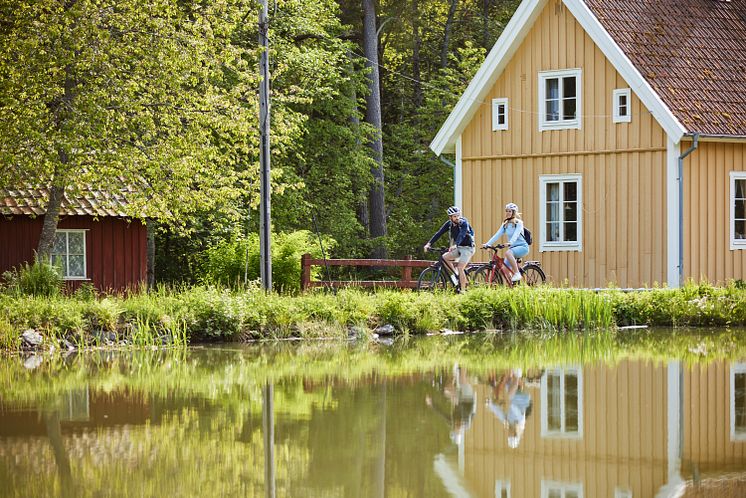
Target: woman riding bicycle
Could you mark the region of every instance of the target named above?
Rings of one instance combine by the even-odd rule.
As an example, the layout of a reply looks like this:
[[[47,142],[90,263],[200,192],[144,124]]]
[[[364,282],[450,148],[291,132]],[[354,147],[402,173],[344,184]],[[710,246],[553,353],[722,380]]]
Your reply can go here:
[[[524,258],[529,253],[529,247],[523,235],[524,224],[518,211],[518,206],[514,203],[508,203],[505,207],[506,218],[504,219],[500,228],[482,247],[492,246],[502,235],[506,235],[508,239],[508,249],[505,254],[505,262],[512,274],[512,281],[515,282],[521,280],[521,275],[516,258]]]
[[[464,270],[475,251],[474,232],[467,219],[462,216],[460,208],[456,206],[452,206],[447,209],[447,213],[449,218],[424,247],[426,253],[436,241],[444,234],[448,231],[450,240],[449,247],[450,251],[443,255],[444,260],[451,270],[458,274],[460,289],[465,290],[468,282],[467,277]],[[457,271],[453,269],[454,263]]]

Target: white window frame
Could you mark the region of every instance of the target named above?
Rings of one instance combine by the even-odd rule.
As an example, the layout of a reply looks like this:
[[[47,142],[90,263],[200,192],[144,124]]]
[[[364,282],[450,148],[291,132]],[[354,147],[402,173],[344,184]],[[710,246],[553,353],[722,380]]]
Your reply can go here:
[[[565,498],[568,491],[576,492],[578,498],[583,498],[583,483],[571,483],[547,480],[541,479],[541,498],[549,498],[549,491],[560,491],[561,497]]]
[[[582,368],[579,366],[546,369],[541,378],[541,438],[583,439],[583,385]],[[565,378],[569,374],[573,374],[577,377],[578,404],[577,408],[578,412],[578,427],[577,432],[566,432],[565,427]],[[548,427],[548,384],[547,380],[548,376],[554,374],[559,375],[560,379],[561,403],[560,408],[561,412],[562,428],[558,431],[554,430],[550,431]]]
[[[614,494],[614,498],[633,498],[633,494],[631,490],[629,489],[616,487],[615,490]]]
[[[57,234],[63,233],[66,234],[66,251],[65,256],[68,260],[66,266],[69,272],[69,234],[72,233],[82,233],[83,239],[83,276],[74,276],[62,275],[63,280],[78,281],[88,280],[87,265],[87,229],[57,229],[55,235],[55,239]],[[50,257],[50,262],[54,265],[53,256],[52,254]]]
[[[542,71],[538,73],[538,83],[539,97],[538,101],[539,109],[539,131],[543,131],[569,129],[581,129],[582,103],[582,71],[580,68],[572,69],[552,71]],[[576,77],[576,111],[574,119],[562,119],[563,107],[563,86],[560,81],[566,77]],[[548,121],[546,114],[546,80],[555,78],[560,79],[558,86],[560,103],[559,108],[560,116],[560,120],[556,121]]]
[[[738,374],[746,374],[746,363],[732,363],[730,369],[730,433],[731,441],[746,441],[746,430],[736,432],[735,419],[735,376]]]
[[[730,171],[730,193],[729,197],[730,207],[730,250],[742,250],[746,249],[746,239],[735,239],[735,184],[736,180],[746,180],[746,171]]]
[[[623,89],[617,89],[613,90],[613,123],[627,123],[631,122],[631,88],[625,88]],[[621,96],[626,97],[626,115],[621,115],[620,110],[621,107],[620,100]]]
[[[582,174],[570,174],[568,175],[541,175],[539,178],[540,200],[539,212],[540,214],[540,252],[559,251],[575,251],[582,252],[583,226],[582,212],[583,214],[582,178]],[[578,195],[577,204],[577,241],[547,241],[546,225],[547,221],[546,216],[546,185],[549,183],[564,183],[566,182],[576,182]],[[562,237],[564,239],[564,212],[560,208],[560,215],[563,217],[560,222]],[[560,206],[564,201],[564,189],[560,186]]]
[[[509,102],[508,98],[493,98],[492,101],[492,131],[497,131],[508,130],[508,116]],[[499,123],[500,110],[500,106],[503,106],[504,123]]]
[[[502,491],[505,490],[506,492],[507,498],[511,498],[511,488],[509,480],[496,480],[495,485],[495,498],[502,498]]]

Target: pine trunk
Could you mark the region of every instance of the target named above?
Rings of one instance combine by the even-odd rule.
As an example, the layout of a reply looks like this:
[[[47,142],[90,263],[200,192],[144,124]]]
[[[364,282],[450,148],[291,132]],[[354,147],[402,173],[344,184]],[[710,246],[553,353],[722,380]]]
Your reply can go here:
[[[370,237],[374,239],[385,236],[387,232],[387,226],[385,212],[382,129],[380,86],[378,60],[378,43],[374,0],[362,0],[363,8],[363,41],[366,64],[370,69],[368,76],[369,94],[366,98],[366,122],[372,126],[375,132],[369,144],[375,164],[371,168],[373,179],[369,192]],[[383,240],[377,240],[370,255],[374,258],[386,258],[386,248]]]

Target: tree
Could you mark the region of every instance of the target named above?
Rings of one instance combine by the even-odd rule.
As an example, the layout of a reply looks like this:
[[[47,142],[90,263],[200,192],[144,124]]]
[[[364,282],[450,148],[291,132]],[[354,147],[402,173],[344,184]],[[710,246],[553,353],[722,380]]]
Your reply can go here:
[[[375,164],[371,169],[373,180],[369,196],[370,236],[375,239],[386,236],[387,230],[386,209],[384,192],[385,184],[384,180],[382,127],[378,48],[378,35],[374,0],[362,0],[363,12],[363,45],[366,64],[369,70],[369,91],[366,97],[366,122],[374,128],[374,134],[369,143]],[[379,243],[374,246],[372,257],[377,258],[385,258],[387,249],[383,243]]]
[[[255,78],[247,70],[253,54],[232,44],[230,37],[245,12],[236,4],[159,0],[41,0],[13,2],[3,0],[0,4],[0,104],[0,187],[27,185],[47,188],[49,195],[37,257],[49,258],[63,197],[89,189],[127,196],[129,216],[144,218],[155,217],[176,225],[190,212],[238,197],[241,185],[254,175],[250,167],[234,167],[256,153]]]

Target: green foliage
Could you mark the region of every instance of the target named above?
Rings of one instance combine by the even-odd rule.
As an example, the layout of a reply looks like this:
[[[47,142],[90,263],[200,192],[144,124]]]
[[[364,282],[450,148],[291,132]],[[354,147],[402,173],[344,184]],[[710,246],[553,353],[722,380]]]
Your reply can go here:
[[[2,278],[6,281],[7,292],[24,295],[49,297],[59,295],[63,287],[63,281],[57,268],[50,264],[37,261],[31,264],[24,263],[18,267],[4,273]]]
[[[239,287],[247,274],[247,282],[253,282],[260,278],[260,254],[259,237],[253,234],[247,238],[237,238],[227,241],[222,241],[203,252],[203,262],[199,274],[199,280],[206,285],[218,285]],[[301,268],[301,256],[307,252],[317,259],[323,256],[317,236],[308,230],[301,230],[296,232],[272,235],[272,265],[273,287],[279,291],[294,292],[300,290]],[[337,243],[329,237],[321,237],[327,256]],[[318,278],[321,270],[316,267],[311,269],[314,277]]]
[[[19,348],[21,343],[20,334],[6,319],[0,317],[0,350],[15,350]]]

